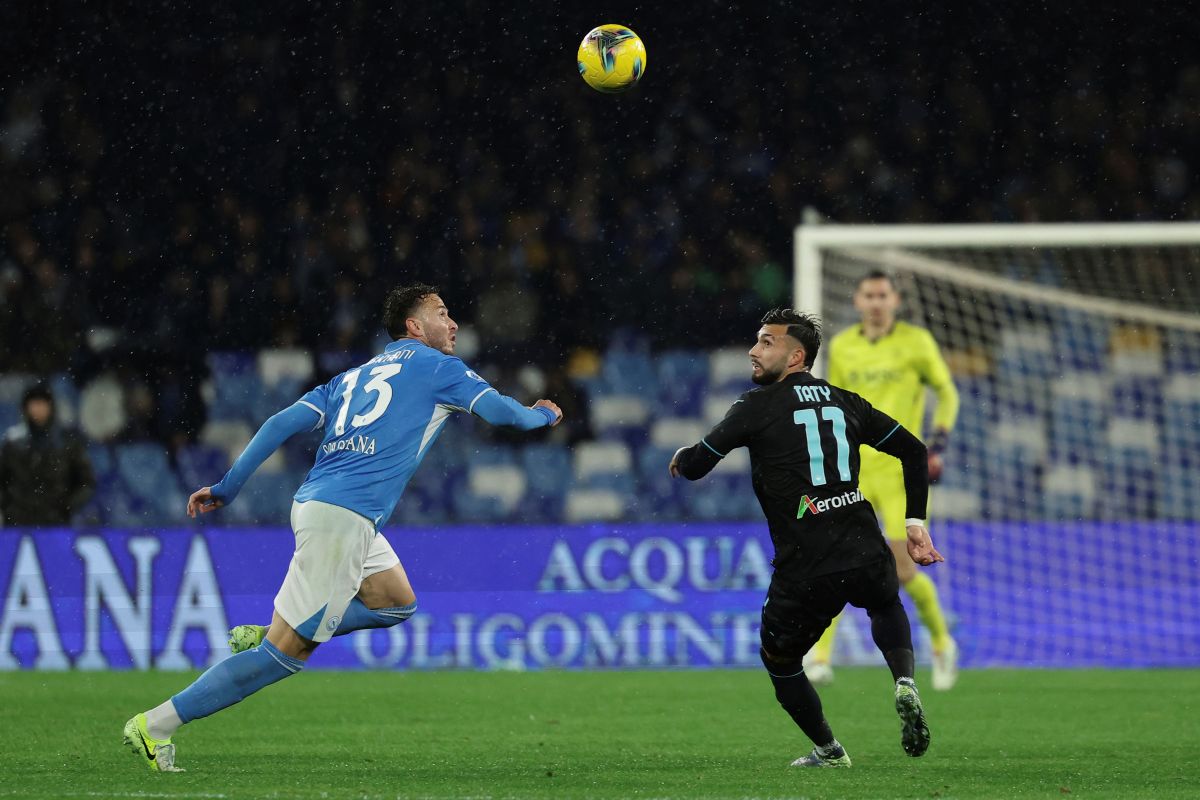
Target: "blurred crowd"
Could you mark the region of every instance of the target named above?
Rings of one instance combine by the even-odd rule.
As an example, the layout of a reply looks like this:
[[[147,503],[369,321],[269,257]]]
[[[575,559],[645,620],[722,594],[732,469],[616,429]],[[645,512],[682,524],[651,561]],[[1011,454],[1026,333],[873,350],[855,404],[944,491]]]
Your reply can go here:
[[[1200,219],[1200,59],[1183,21],[1166,14],[1116,18],[1068,8],[925,17],[893,1],[818,14],[768,2],[755,12],[704,6],[684,14],[659,10],[626,18],[650,50],[646,77],[632,93],[613,97],[592,92],[576,77],[572,51],[593,23],[586,11],[530,12],[469,1],[459,11],[359,2],[295,7],[285,13],[240,7],[234,17],[175,3],[126,16],[78,3],[52,3],[47,14],[24,13],[0,35],[7,61],[0,116],[0,373],[68,374],[81,383],[104,371],[115,372],[142,408],[132,437],[189,438],[204,421],[200,392],[209,351],[302,346],[331,374],[377,344],[382,294],[400,281],[440,283],[453,314],[479,335],[478,361],[512,369],[533,361],[554,371],[632,328],[662,347],[706,346],[746,337],[745,321],[791,297],[791,232],[809,206],[840,222],[1058,221]]]

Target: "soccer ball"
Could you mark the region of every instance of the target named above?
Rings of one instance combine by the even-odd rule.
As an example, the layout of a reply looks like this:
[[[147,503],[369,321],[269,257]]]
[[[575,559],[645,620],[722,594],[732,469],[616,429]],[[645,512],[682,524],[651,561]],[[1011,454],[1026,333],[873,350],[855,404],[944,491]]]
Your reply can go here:
[[[635,85],[644,72],[647,60],[646,49],[641,39],[630,29],[622,25],[606,24],[592,29],[584,38],[578,49],[577,58],[579,72],[584,81],[593,88],[604,93],[615,93],[624,91]]]

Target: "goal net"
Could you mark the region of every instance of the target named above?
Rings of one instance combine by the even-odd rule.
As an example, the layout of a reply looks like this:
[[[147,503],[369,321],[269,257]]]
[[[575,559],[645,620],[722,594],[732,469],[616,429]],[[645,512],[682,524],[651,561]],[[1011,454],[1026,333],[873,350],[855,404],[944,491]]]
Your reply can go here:
[[[949,562],[932,570],[967,665],[1152,665],[1200,663],[1200,504],[1200,224],[1135,224],[1104,225],[799,226],[796,232],[796,305],[824,317],[827,338],[859,321],[851,300],[859,278],[880,269],[893,275],[903,298],[901,318],[931,330],[949,364],[961,397],[961,410],[945,456],[945,474],[931,494],[931,534]],[[852,620],[838,636],[842,660],[874,659],[866,625]]]

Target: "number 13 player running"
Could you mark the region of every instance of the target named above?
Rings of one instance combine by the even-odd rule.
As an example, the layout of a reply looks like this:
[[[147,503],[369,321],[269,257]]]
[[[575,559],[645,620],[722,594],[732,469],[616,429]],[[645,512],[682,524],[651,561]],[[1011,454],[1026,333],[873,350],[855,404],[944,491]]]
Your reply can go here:
[[[822,341],[817,320],[789,309],[774,309],[765,315],[750,355],[753,381],[761,387],[744,394],[715,428],[696,445],[678,450],[669,467],[672,476],[696,480],[707,474],[732,448],[749,448],[754,490],[766,517],[775,552],[775,569],[762,612],[761,657],[774,685],[778,701],[816,747],[791,765],[807,767],[849,767],[850,759],[824,717],[820,700],[803,669],[802,658],[847,602],[868,611],[873,637],[893,674],[895,707],[902,723],[901,743],[908,756],[923,756],[931,737],[914,680],[914,659],[911,628],[900,599],[895,560],[872,509],[858,488],[859,444],[865,444],[900,459],[907,498],[907,552],[913,563],[928,565],[944,560],[934,547],[923,524],[929,486],[926,446],[906,429],[859,397],[813,376],[810,371]]]
[[[499,394],[453,354],[457,327],[434,286],[415,285],[394,289],[385,300],[384,325],[393,340],[379,355],[310,392],[265,423],[220,483],[192,493],[186,510],[193,517],[230,503],[257,467],[291,435],[321,427],[324,433],[314,466],[296,494],[290,515],[297,546],[275,602],[271,626],[253,642],[239,642],[235,628],[234,654],[202,674],[193,684],[158,706],[128,720],[124,730],[125,743],[151,770],[177,772],[172,735],[181,725],[215,713],[276,682],[297,673],[320,643],[358,629],[390,627],[406,620],[416,611],[416,598],[400,561],[377,527],[388,520],[404,488],[451,413],[470,412],[493,424],[528,430],[557,424],[562,419],[558,405],[543,399],[530,408]]]

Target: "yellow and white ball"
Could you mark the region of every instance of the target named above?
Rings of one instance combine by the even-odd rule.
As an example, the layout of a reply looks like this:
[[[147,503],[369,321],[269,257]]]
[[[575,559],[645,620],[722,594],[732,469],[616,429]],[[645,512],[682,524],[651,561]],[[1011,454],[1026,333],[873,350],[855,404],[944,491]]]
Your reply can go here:
[[[586,35],[579,47],[577,57],[579,72],[584,81],[594,89],[607,93],[617,93],[627,90],[637,83],[645,71],[647,60],[646,49],[640,37],[625,25],[605,24],[595,28]]]

